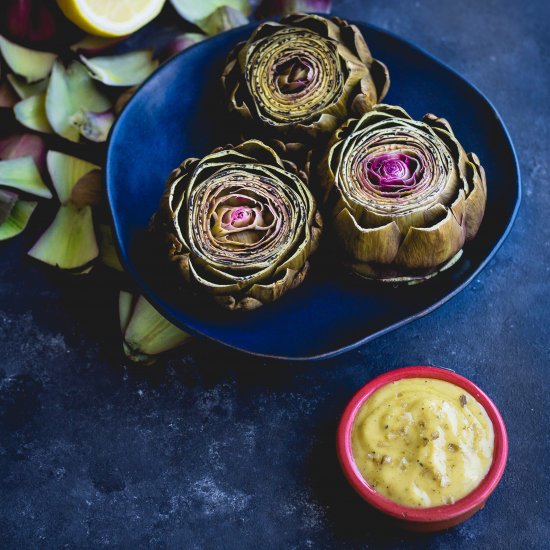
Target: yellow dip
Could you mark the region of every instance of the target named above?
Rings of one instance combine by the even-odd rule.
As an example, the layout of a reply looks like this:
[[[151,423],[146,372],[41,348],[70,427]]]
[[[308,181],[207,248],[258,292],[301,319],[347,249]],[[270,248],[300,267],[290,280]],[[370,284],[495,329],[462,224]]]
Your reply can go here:
[[[473,490],[487,474],[492,461],[494,441],[493,426],[484,408],[472,396],[456,385],[444,381],[428,378],[409,378],[390,383],[376,391],[361,407],[354,422],[352,432],[352,450],[356,465],[367,482],[379,493],[399,504],[412,507],[429,507],[453,503]]]

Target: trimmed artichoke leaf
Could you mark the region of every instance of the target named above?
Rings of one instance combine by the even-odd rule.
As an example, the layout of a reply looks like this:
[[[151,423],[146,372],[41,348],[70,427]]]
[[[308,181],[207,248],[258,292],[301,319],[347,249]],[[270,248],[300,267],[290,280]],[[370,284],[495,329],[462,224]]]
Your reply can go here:
[[[52,193],[44,183],[32,155],[23,157],[0,161],[0,185],[28,193],[41,198],[52,198]]]
[[[321,13],[330,14],[332,7],[332,0],[263,0],[256,11],[257,18],[267,18],[292,14],[293,13]]]
[[[140,50],[124,54],[113,56],[107,56],[88,58],[81,55],[80,59],[89,70],[91,77],[109,86],[132,86],[140,84],[158,67],[158,60],[153,59],[153,50]]]
[[[51,71],[57,55],[53,53],[32,50],[18,45],[8,40],[0,35],[0,51],[4,59],[8,65],[15,73],[24,77],[28,83],[41,80],[48,76]]]
[[[49,151],[47,155],[47,164],[49,173],[61,204],[67,204],[71,201],[74,189],[84,176],[91,172],[101,170],[98,166],[78,158],[56,151]]]
[[[251,9],[250,0],[203,0],[199,1],[195,0],[171,0],[172,5],[181,16],[188,21],[196,24],[200,27],[200,23],[220,7],[227,6],[239,11],[246,16],[250,15]]]
[[[0,189],[0,225],[4,223],[4,222],[9,216],[18,199],[18,195],[10,191]]]
[[[49,78],[45,78],[41,80],[32,83],[28,83],[23,79],[14,74],[8,74],[7,79],[17,94],[22,99],[26,99],[30,97],[44,93],[47,89]]]
[[[28,156],[32,157],[38,169],[41,171],[45,168],[46,162],[46,152],[47,150],[45,141],[39,136],[34,134],[27,133],[25,134],[14,134],[4,139],[0,140],[0,160],[8,160]]]
[[[164,61],[183,51],[193,45],[205,39],[205,35],[198,33],[184,33],[177,36],[168,43],[162,50],[160,56],[163,61]]]
[[[125,272],[120,262],[115,246],[112,227],[110,225],[102,224],[99,226],[100,244],[100,259],[103,264],[119,272]],[[125,331],[125,325],[123,329]]]
[[[32,257],[47,264],[64,269],[76,269],[86,266],[98,256],[99,252],[93,224],[91,207],[78,208],[71,204],[60,206],[53,222],[28,253]]]
[[[177,348],[188,342],[192,337],[165,319],[143,296],[139,296],[134,306],[125,330],[123,346],[126,356],[134,362],[149,365],[155,363],[158,355]],[[129,300],[128,296],[124,296],[119,299],[119,310],[122,314],[120,320],[122,326],[126,320]]]
[[[70,46],[71,50],[79,54],[88,55],[96,55],[110,48],[125,39],[125,37],[107,37],[87,35],[78,42]]]
[[[220,6],[210,15],[198,23],[198,25],[203,31],[212,36],[231,29],[234,28],[245,25],[249,22],[248,18],[240,11],[230,6]]]
[[[78,128],[82,136],[91,141],[100,143],[106,141],[110,130],[115,120],[115,116],[113,111],[109,110],[102,113],[86,112],[82,110],[71,117],[70,118],[71,123]]]
[[[0,224],[0,241],[3,241],[19,235],[26,227],[31,216],[37,206],[37,202],[19,200],[16,202],[7,218],[2,222]]]
[[[14,107],[14,113],[16,118],[23,126],[36,131],[49,134],[53,133],[53,130],[48,120],[46,113],[46,95],[43,93],[39,95],[29,97],[18,102]]]
[[[74,61],[66,68],[58,60],[54,64],[47,91],[46,100],[46,113],[50,124],[56,133],[73,142],[78,142],[81,134],[80,129],[71,122],[72,117],[81,111],[99,113],[110,110],[112,106],[110,101],[97,88],[85,67],[81,63]]]
[[[0,108],[13,108],[18,100],[17,94],[7,82],[0,82]]]

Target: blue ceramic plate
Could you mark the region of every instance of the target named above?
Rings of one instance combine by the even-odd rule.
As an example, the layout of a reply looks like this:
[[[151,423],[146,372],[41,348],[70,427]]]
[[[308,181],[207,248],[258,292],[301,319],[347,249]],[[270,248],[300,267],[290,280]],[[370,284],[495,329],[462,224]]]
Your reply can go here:
[[[467,151],[476,151],[485,169],[488,181],[488,202],[484,220],[476,240],[465,248],[463,257],[452,269],[421,285],[397,288],[369,284],[331,267],[322,251],[304,283],[275,303],[251,312],[229,312],[183,299],[159,282],[157,265],[149,262],[143,250],[148,221],[157,208],[168,174],[186,157],[203,155],[228,142],[224,102],[219,80],[227,53],[238,42],[247,38],[254,26],[242,27],[209,39],[187,50],[160,68],[136,93],[118,120],[111,134],[106,170],[107,188],[122,263],[144,294],[167,318],[180,327],[242,351],[259,355],[297,360],[329,357],[351,349],[432,311],[458,293],[477,275],[499,248],[510,229],[520,203],[520,182],[517,160],[507,131],[497,112],[480,92],[451,69],[413,45],[384,31],[359,23],[373,54],[389,66],[392,84],[385,102],[402,105],[415,118],[430,112],[447,118]]]

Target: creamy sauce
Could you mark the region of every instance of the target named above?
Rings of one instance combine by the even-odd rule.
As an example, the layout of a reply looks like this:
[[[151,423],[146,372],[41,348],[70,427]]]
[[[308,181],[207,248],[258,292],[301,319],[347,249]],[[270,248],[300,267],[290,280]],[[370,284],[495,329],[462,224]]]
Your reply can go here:
[[[390,383],[376,391],[362,406],[355,419],[352,431],[352,450],[356,465],[367,482],[379,493],[397,503],[412,507],[429,507],[452,503],[470,493],[485,477],[492,463],[494,440],[493,426],[484,408],[468,393],[454,384],[432,378],[409,378]]]

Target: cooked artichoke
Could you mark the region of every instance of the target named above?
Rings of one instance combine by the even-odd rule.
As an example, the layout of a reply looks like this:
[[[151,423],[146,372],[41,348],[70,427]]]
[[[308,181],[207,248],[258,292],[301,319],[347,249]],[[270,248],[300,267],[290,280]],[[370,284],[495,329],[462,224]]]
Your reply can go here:
[[[229,55],[222,77],[230,111],[236,113],[253,129],[260,127],[268,129],[271,136],[286,136],[291,139],[315,138],[323,134],[330,134],[350,115],[360,116],[383,98],[389,86],[389,75],[385,65],[373,58],[362,35],[357,27],[335,17],[330,20],[316,15],[294,14],[282,19],[280,23],[268,22],[261,24],[246,42],[238,44]]]
[[[253,309],[276,299],[302,282],[309,268],[308,258],[317,247],[321,232],[321,218],[314,199],[304,182],[279,157],[272,149],[259,141],[249,140],[235,147],[229,146],[217,149],[202,159],[188,158],[170,175],[158,212],[153,218],[151,228],[162,235],[169,260],[175,268],[180,281],[210,295],[215,301],[229,309]]]
[[[364,277],[389,281],[421,281],[452,265],[460,256],[465,241],[473,239],[478,231],[484,213],[487,192],[484,169],[475,153],[466,154],[447,121],[432,114],[425,115],[422,121],[415,121],[400,106],[378,105],[360,119],[346,121],[332,137],[320,168],[325,203],[330,210],[334,231],[355,272]]]

